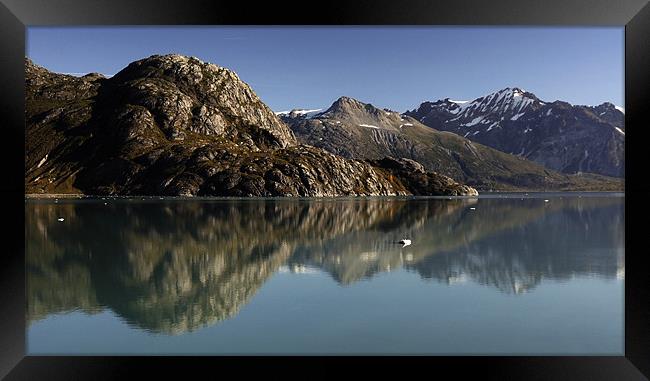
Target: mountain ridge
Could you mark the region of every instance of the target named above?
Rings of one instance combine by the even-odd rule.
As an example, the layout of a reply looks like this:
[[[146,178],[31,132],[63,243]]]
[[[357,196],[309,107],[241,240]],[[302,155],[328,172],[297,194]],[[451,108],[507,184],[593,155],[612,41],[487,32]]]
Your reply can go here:
[[[549,168],[568,174],[587,172],[624,178],[624,109],[609,102],[594,106],[574,105],[563,101],[543,102],[532,93],[516,88],[506,88],[458,105],[446,99],[433,102],[427,100],[414,110],[407,110],[405,114],[436,130],[449,131],[496,149],[532,160]]]
[[[476,190],[437,173],[426,171],[405,159],[391,158],[375,162],[344,159],[324,150],[299,143],[288,126],[259,99],[252,89],[231,70],[190,57],[171,54],[151,56],[134,62],[110,78],[94,75],[78,77],[50,72],[26,59],[26,127],[25,190],[27,194],[74,193],[97,195],[238,196],[316,196],[399,195],[476,195]]]
[[[432,170],[473,186],[480,190],[560,190],[564,189],[603,190],[621,189],[622,185],[616,180],[594,175],[567,176],[545,168],[537,163],[487,147],[448,131],[439,131],[425,125],[413,117],[373,106],[346,96],[336,99],[326,111],[311,114],[283,113],[279,116],[289,125],[300,142],[322,148],[347,158],[372,160],[387,155],[412,159],[424,165],[426,169]],[[448,100],[438,102],[448,104],[460,111],[462,106]],[[514,116],[520,108],[511,111]]]

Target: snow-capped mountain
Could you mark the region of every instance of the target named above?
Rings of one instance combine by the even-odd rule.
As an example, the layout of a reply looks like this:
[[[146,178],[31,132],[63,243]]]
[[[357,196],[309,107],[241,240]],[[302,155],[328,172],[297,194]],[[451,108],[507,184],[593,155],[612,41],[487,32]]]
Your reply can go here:
[[[289,111],[285,111],[275,112],[276,115],[282,118],[283,117],[298,118],[305,119],[309,119],[321,113],[324,109],[294,109]]]
[[[277,113],[292,130],[299,142],[321,148],[346,158],[372,160],[387,156],[416,160],[426,168],[473,186],[480,190],[515,190],[589,189],[594,190],[612,189],[610,185],[618,187],[611,179],[596,178],[592,175],[582,176],[571,176],[552,171],[537,163],[473,142],[467,138],[453,133],[438,131],[427,126],[410,116],[344,96],[338,99],[324,111],[295,109],[291,112]],[[471,102],[444,100],[433,104],[445,120],[459,115],[470,120],[482,108]],[[513,90],[511,95],[514,100],[507,103],[499,109],[507,115],[515,116],[525,110],[536,106],[537,102],[519,101]],[[492,106],[493,99],[485,102]]]
[[[478,124],[489,124],[493,126],[505,119],[516,120],[528,112],[538,109],[545,104],[539,100],[534,94],[526,92],[518,88],[507,88],[477,99],[473,101],[460,103],[454,102],[457,106],[452,109],[452,113],[456,115],[451,120],[459,120],[466,121],[461,124],[468,127]]]
[[[623,109],[608,102],[597,106],[575,106],[563,101],[545,102],[536,97],[533,93],[517,88],[507,88],[468,102],[453,101],[449,99],[422,103],[417,109],[403,113],[434,129],[453,132],[467,138],[505,152],[524,157],[550,168],[567,173],[588,172],[620,177],[624,177],[624,146],[625,134]]]

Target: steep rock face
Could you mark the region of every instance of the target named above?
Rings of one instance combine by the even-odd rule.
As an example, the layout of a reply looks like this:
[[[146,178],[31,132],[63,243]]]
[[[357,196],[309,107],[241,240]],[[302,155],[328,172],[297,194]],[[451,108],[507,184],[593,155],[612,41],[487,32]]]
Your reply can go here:
[[[238,130],[242,127],[254,127],[267,132],[273,137],[272,146],[285,147],[297,144],[293,134],[279,119],[234,72],[216,65],[203,62],[196,58],[177,55],[154,56],[131,63],[111,79],[110,95],[116,106],[126,104],[145,107],[153,114],[162,131],[170,138],[180,140],[189,132],[210,136],[212,135],[233,137],[239,135],[245,140],[250,139]]]
[[[303,112],[297,111],[277,113],[291,128],[300,142],[324,149],[347,158],[373,160],[378,160],[387,156],[415,160],[427,169],[482,190],[601,190],[622,189],[621,181],[591,175],[569,176],[548,169],[532,161],[496,150],[449,132],[434,130],[409,116],[361,102],[348,97],[341,97],[323,112]],[[461,108],[458,104],[448,100],[443,102],[455,110]],[[516,108],[509,113],[517,113]]]
[[[26,61],[26,193],[80,193],[96,195],[245,196],[335,196],[358,195],[407,195],[415,193],[407,186],[412,183],[403,175],[392,175],[390,171],[362,161],[347,160],[320,149],[298,144],[292,131],[231,71],[190,57],[169,55],[149,57],[131,64],[110,79],[93,73],[81,78],[53,73]],[[459,187],[454,183],[449,189],[431,188],[433,194],[457,194]],[[448,183],[441,179],[438,184]]]
[[[517,88],[507,88],[468,102],[453,101],[448,99],[432,102],[424,102],[416,109],[405,114],[436,130],[449,131],[493,148],[534,161],[552,169],[567,173],[587,172],[619,177],[624,177],[624,115],[621,109],[607,102],[597,106],[575,106],[562,101],[544,102],[531,93]]]

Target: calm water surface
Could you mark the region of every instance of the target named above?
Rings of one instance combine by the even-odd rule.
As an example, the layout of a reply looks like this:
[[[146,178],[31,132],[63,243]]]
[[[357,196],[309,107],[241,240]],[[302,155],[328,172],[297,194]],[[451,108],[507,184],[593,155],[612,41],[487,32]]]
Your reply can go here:
[[[619,194],[524,194],[466,199],[403,198],[304,200],[162,200],[158,199],[26,200],[27,340],[28,354],[367,354],[375,353],[450,354],[623,354],[624,335],[624,197]],[[403,247],[395,241],[410,238],[413,244]]]

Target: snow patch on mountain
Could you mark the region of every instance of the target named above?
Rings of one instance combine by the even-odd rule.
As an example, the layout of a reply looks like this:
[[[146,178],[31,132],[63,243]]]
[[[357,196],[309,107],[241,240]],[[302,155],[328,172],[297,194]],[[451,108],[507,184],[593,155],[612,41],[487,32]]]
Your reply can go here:
[[[295,109],[288,111],[284,111],[276,112],[274,113],[278,116],[283,116],[296,117],[311,118],[318,115],[319,114],[323,111],[322,107],[321,109]]]
[[[479,116],[479,117],[474,118],[471,122],[463,124],[460,124],[463,126],[470,127],[475,125],[481,122],[484,118],[483,116]]]
[[[509,119],[514,121],[518,119],[522,116],[526,114],[524,113],[519,113],[515,115]]]

